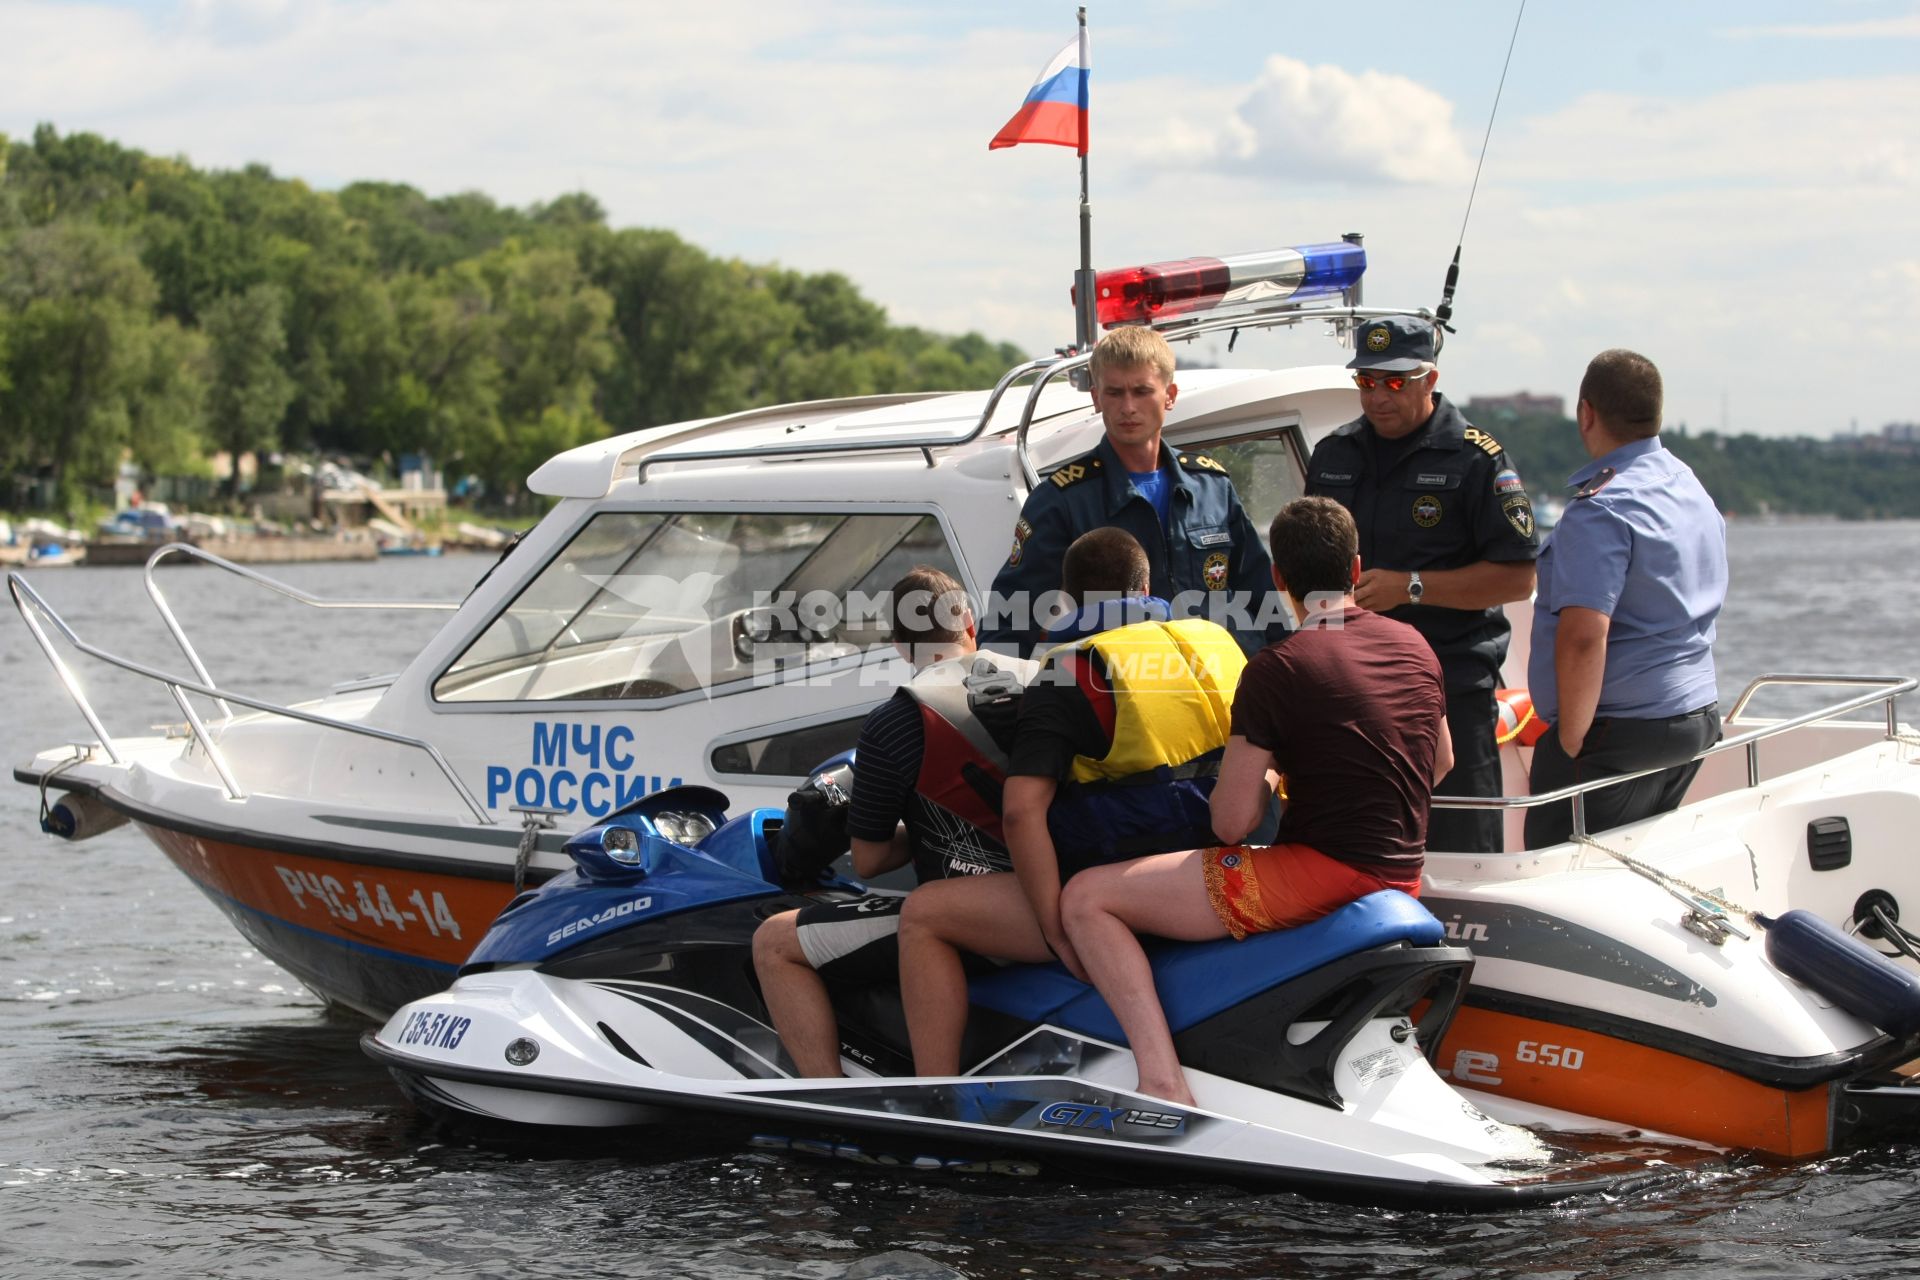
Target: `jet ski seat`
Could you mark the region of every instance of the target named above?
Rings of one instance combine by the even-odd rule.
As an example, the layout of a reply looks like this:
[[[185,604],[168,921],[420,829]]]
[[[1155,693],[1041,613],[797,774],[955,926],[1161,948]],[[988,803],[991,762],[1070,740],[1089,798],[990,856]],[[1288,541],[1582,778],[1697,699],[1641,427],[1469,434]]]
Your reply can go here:
[[[1259,991],[1319,967],[1343,955],[1396,942],[1430,947],[1445,942],[1444,926],[1413,897],[1395,890],[1382,890],[1358,900],[1318,920],[1295,928],[1250,936],[1239,943],[1227,938],[1205,943],[1148,943],[1147,952],[1171,1031],[1176,1034],[1255,995]],[[972,1002],[1033,1022],[1045,1022],[1117,1042],[1125,1042],[1118,1025],[1098,992],[1057,964],[1008,967],[974,979],[969,985]]]
[[[1327,1040],[1343,1043],[1360,1022],[1386,1011],[1404,1011],[1431,991],[1434,1005],[1422,1025],[1422,1041],[1436,1045],[1472,967],[1470,952],[1447,946],[1444,926],[1416,900],[1400,891],[1385,890],[1366,896],[1319,920],[1292,929],[1206,943],[1149,942],[1146,950],[1182,1062],[1338,1106],[1329,1056],[1338,1043],[1322,1044],[1322,1035],[1299,1047],[1286,1043],[1286,1029],[1296,1021],[1329,1020]],[[1126,1043],[1120,1027],[1098,992],[1056,964],[1003,969],[971,980],[974,1005],[1116,1043]]]

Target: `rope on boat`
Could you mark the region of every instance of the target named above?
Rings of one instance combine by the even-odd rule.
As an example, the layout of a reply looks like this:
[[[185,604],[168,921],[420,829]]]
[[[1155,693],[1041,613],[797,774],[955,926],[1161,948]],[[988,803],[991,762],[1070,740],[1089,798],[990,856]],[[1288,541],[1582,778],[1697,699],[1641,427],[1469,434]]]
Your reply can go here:
[[[1920,964],[1920,936],[1906,929],[1881,905],[1876,904],[1869,908],[1869,914],[1883,936],[1893,947],[1894,951],[1884,951],[1874,948],[1878,953],[1891,957],[1904,956]],[[1845,933],[1858,939],[1869,921],[1858,916],[1848,921]]]
[[[73,755],[42,774],[39,786],[39,818],[42,831],[51,830],[47,825],[51,818],[51,808],[48,797],[49,785],[63,773],[89,759],[92,754],[92,747],[72,743]]]
[[[560,810],[514,806],[511,811],[523,814],[523,827],[520,837],[514,866],[513,889],[516,896],[523,890],[527,871],[532,857],[537,850],[540,834],[554,826]]]
[[[1654,882],[1688,906],[1681,927],[1718,948],[1728,936],[1751,937],[1731,922],[1735,915],[1744,916],[1751,925],[1765,932],[1764,957],[1775,970],[1890,1036],[1909,1052],[1920,1040],[1920,975],[1899,966],[1893,958],[1804,909],[1790,909],[1774,916],[1743,908],[1717,893],[1703,889],[1584,836],[1577,842],[1597,849]],[[1887,938],[1906,956],[1920,961],[1920,939],[1900,928],[1886,911],[1876,906],[1871,913]]]
[[[1722,946],[1728,936],[1737,936],[1746,941],[1750,935],[1732,923],[1732,917],[1741,917],[1758,928],[1762,922],[1755,912],[1736,903],[1716,892],[1697,886],[1586,835],[1574,837],[1573,842],[1589,847],[1613,858],[1629,869],[1655,883],[1689,908],[1681,923],[1684,928],[1716,946]]]

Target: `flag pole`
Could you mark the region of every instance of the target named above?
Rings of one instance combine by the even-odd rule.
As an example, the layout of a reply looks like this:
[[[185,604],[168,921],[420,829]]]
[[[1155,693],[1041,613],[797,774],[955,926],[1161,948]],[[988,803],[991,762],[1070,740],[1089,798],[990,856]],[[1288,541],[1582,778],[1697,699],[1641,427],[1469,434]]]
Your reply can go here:
[[[1076,348],[1081,353],[1090,351],[1096,339],[1095,275],[1091,263],[1091,211],[1088,192],[1088,172],[1087,139],[1084,134],[1081,139],[1079,224],[1080,228],[1080,266],[1074,277],[1074,289],[1076,301]],[[1081,44],[1081,66],[1086,66],[1087,21],[1085,5],[1078,8],[1079,37]]]

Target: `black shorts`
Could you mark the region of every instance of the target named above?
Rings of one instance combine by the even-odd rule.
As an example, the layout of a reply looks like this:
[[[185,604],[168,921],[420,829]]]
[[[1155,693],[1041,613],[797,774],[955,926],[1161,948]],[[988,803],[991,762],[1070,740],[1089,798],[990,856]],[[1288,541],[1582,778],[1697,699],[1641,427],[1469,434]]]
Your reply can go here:
[[[848,901],[812,904],[799,910],[796,920],[796,937],[809,964],[822,976],[831,980],[867,983],[892,983],[897,981],[899,957],[897,935],[904,894],[873,894]]]
[[[905,894],[873,894],[856,899],[829,903],[818,903],[799,909],[795,922],[797,940],[808,962],[825,980],[855,984],[896,985],[899,975],[898,928]],[[962,951],[963,969],[971,977],[1001,968],[1003,962]]]

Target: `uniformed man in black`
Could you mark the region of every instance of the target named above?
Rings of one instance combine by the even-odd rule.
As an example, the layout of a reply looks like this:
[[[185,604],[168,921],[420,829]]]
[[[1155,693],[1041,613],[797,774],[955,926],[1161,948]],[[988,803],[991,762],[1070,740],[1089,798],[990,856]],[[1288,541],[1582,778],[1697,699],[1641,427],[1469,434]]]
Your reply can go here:
[[[1511,630],[1500,605],[1531,595],[1538,542],[1530,500],[1512,463],[1494,438],[1469,424],[1437,391],[1436,338],[1431,322],[1405,315],[1367,321],[1356,330],[1356,355],[1351,362],[1364,416],[1337,429],[1316,447],[1309,462],[1307,494],[1334,497],[1351,511],[1358,527],[1363,571],[1355,593],[1359,606],[1410,624],[1427,638],[1444,668],[1455,767],[1435,788],[1435,795],[1501,795],[1494,695]],[[1498,852],[1503,846],[1501,813],[1434,808],[1427,841],[1430,850]]]
[[[1170,450],[1161,440],[1163,423],[1177,396],[1172,349],[1160,334],[1145,327],[1123,327],[1102,337],[1089,363],[1093,399],[1107,430],[1099,447],[1055,470],[1031,492],[1016,523],[1010,555],[993,583],[981,644],[1013,645],[1024,655],[1040,642],[1050,618],[1041,615],[1040,603],[1058,593],[1065,550],[1082,534],[1107,525],[1127,530],[1148,553],[1151,594],[1171,603],[1175,617],[1205,616],[1229,628],[1249,654],[1285,632],[1285,615],[1273,591],[1269,556],[1246,514],[1225,467],[1205,454]]]

